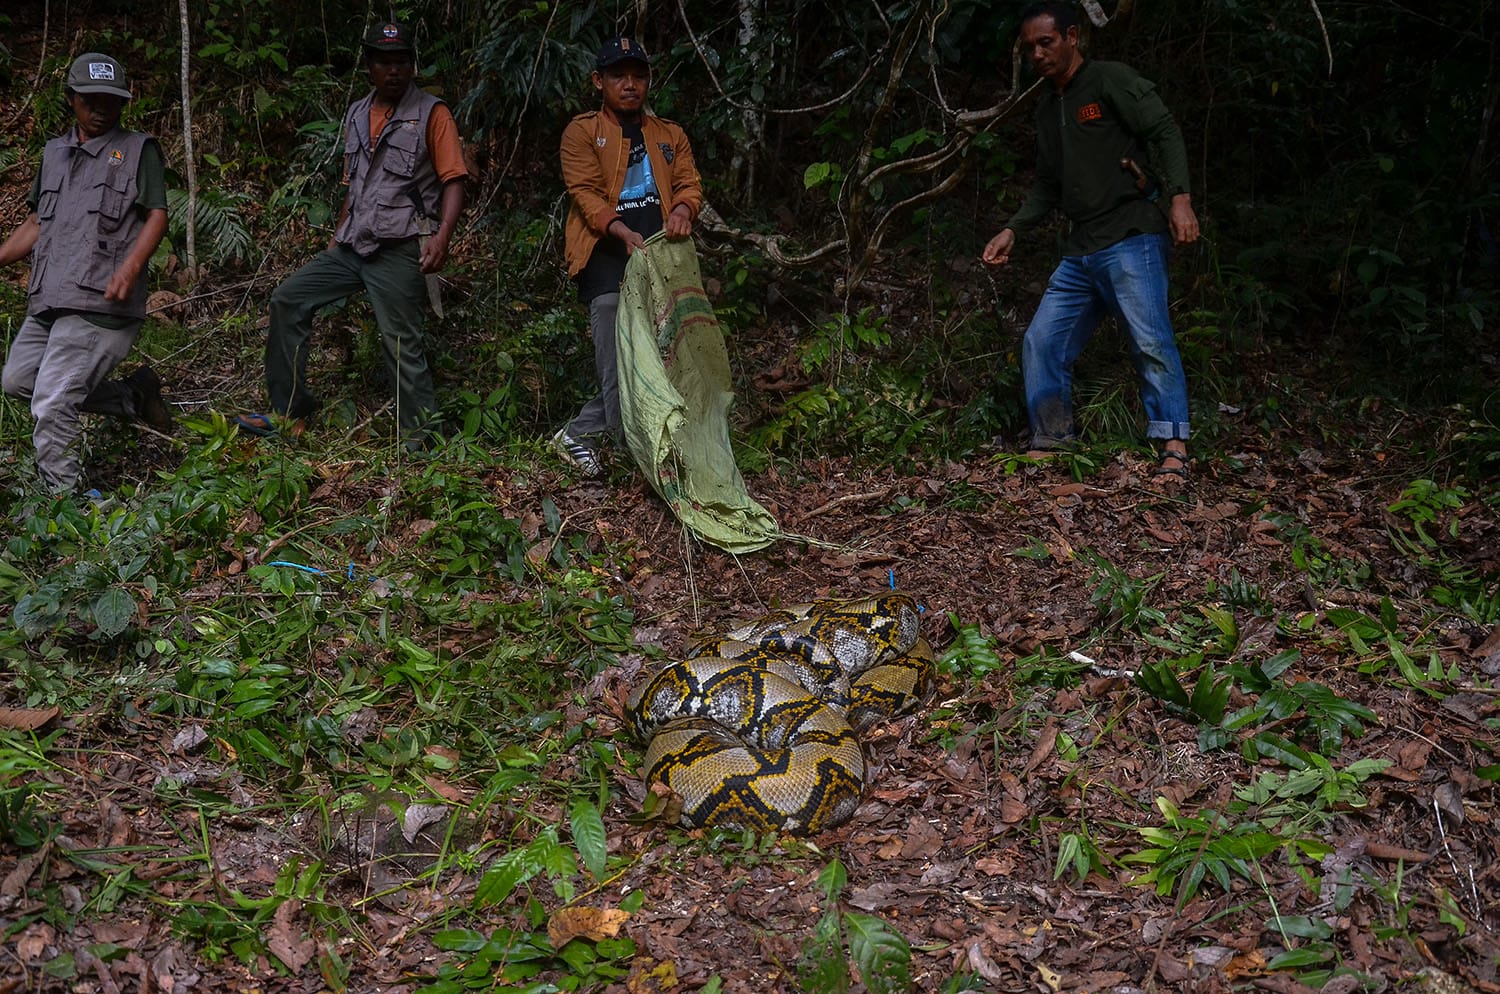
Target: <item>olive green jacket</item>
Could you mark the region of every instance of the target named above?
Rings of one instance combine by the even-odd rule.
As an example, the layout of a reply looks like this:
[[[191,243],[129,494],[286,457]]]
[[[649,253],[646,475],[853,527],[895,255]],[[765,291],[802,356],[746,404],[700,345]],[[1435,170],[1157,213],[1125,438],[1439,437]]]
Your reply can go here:
[[[1020,234],[1040,223],[1053,209],[1059,209],[1073,224],[1063,244],[1064,255],[1085,255],[1102,249],[1134,234],[1164,232],[1168,226],[1162,211],[1174,194],[1189,192],[1187,156],[1182,134],[1151,82],[1121,63],[1086,60],[1061,93],[1049,85],[1035,108],[1038,156],[1033,186],[1022,204],[1005,226]],[[1128,156],[1142,166],[1158,187],[1161,199],[1154,204],[1137,190],[1134,179],[1119,163]]]

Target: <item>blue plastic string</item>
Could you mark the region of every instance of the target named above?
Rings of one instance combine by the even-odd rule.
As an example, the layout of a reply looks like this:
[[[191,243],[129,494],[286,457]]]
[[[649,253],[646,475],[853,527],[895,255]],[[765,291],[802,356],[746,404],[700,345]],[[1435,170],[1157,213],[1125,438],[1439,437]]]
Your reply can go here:
[[[278,560],[265,564],[270,566],[287,567],[293,568],[307,573],[320,576],[325,575],[323,570],[313,567],[289,561],[282,561]]]

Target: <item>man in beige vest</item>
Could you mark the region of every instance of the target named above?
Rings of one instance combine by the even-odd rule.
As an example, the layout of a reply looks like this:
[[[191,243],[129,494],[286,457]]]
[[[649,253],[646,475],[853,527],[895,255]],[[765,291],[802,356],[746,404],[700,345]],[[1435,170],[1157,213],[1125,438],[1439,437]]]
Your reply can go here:
[[[82,432],[81,411],[141,420],[164,432],[171,429],[173,420],[161,397],[159,377],[145,365],[121,381],[107,379],[131,348],[145,320],[148,264],[167,228],[163,158],[154,137],[119,127],[120,116],[131,95],[124,69],[117,60],[97,52],[79,56],[70,66],[65,91],[75,119],[68,133],[47,143],[28,201],[31,212],[0,247],[0,267],[32,255],[27,316],[10,347],[0,380],[5,394],[28,402],[36,422],[33,435],[37,472],[50,491],[66,494],[81,487],[82,467],[76,444]]]
[[[344,121],[346,196],[330,246],[282,283],[272,294],[265,369],[271,413],[243,415],[235,420],[240,430],[264,436],[279,430],[273,418],[305,419],[320,403],[307,384],[306,369],[313,314],[321,307],[363,289],[368,293],[380,329],[387,368],[395,386],[397,419],[407,448],[414,451],[430,445],[435,402],[432,376],[422,343],[423,308],[429,299],[427,276],[439,272],[447,259],[449,243],[463,208],[466,171],[456,126],[446,103],[415,86],[415,46],[409,27],[398,22],[377,22],[366,34],[363,44],[372,91],[349,108]]]

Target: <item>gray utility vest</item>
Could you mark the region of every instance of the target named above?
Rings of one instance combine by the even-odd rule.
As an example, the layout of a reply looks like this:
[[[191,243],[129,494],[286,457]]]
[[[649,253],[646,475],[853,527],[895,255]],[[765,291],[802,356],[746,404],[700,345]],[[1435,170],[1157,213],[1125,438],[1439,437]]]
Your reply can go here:
[[[28,313],[37,314],[58,308],[145,319],[148,275],[145,267],[127,301],[108,301],[103,297],[110,278],[130,251],[145,224],[146,212],[135,209],[142,148],[155,140],[150,135],[118,128],[80,145],[75,129],[46,143],[42,159],[36,212],[40,230],[33,254]]]
[[[382,131],[373,150],[370,141],[370,115],[374,91],[348,109],[344,127],[346,145],[345,166],[348,189],[348,215],[334,237],[365,258],[373,254],[385,243],[435,231],[440,215],[441,183],[434,169],[427,144],[427,126],[433,108],[443,102],[412,84]]]

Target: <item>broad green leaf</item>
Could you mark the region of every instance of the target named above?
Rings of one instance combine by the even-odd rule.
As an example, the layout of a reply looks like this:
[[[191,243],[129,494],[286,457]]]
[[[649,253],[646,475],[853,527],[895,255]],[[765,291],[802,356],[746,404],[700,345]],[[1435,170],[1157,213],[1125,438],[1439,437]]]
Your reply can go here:
[[[1407,681],[1414,688],[1429,696],[1441,699],[1444,695],[1441,691],[1428,686],[1427,676],[1420,671],[1405,651],[1403,646],[1393,637],[1387,637],[1387,646],[1393,659]]]
[[[840,861],[834,859],[821,871],[818,877],[818,885],[829,902],[837,901],[847,883],[847,871]]]
[[[1272,656],[1260,664],[1259,668],[1266,677],[1273,679],[1297,662],[1300,658],[1300,651],[1295,649],[1287,649]]]
[[[582,798],[574,804],[571,811],[571,824],[573,840],[584,865],[595,880],[601,880],[605,873],[607,858],[607,841],[606,830],[600,813],[593,803]]]
[[[1326,946],[1316,945],[1287,951],[1273,958],[1265,967],[1269,970],[1276,970],[1322,964],[1328,961],[1330,957],[1330,952]]]
[[[911,982],[911,952],[906,940],[879,917],[852,912],[844,914],[844,922],[851,958],[858,968],[866,987],[874,994],[892,994],[909,990]]]
[[[516,887],[535,876],[543,867],[538,853],[534,851],[535,842],[525,847],[506,854],[498,858],[483,875],[476,889],[475,902],[477,907],[499,904],[507,899]]]
[[[1144,665],[1136,675],[1135,683],[1154,697],[1184,708],[1189,707],[1189,697],[1177,678],[1172,660]]]
[[[449,951],[470,952],[476,951],[484,947],[488,940],[484,934],[476,930],[470,929],[451,929],[437,932],[433,937],[433,942],[438,948]]]
[[[1221,608],[1205,605],[1200,605],[1198,610],[1219,629],[1224,638],[1221,645],[1226,651],[1231,650],[1238,644],[1238,627],[1232,612]]]
[[[1080,853],[1081,849],[1079,838],[1076,833],[1064,833],[1060,840],[1053,879],[1057,881],[1069,867],[1074,865]]]
[[[1333,934],[1333,929],[1321,919],[1303,915],[1281,915],[1272,918],[1267,924],[1268,930],[1275,930],[1284,935],[1321,940],[1330,938]]]
[[[279,766],[286,767],[290,765],[283,754],[270,740],[265,734],[258,729],[250,728],[243,733],[243,739],[253,750]]]
[[[1310,764],[1305,751],[1281,736],[1268,732],[1261,732],[1245,743],[1243,753],[1247,759],[1252,760],[1261,757],[1270,758],[1283,763],[1293,769],[1303,769]]]
[[[1217,678],[1213,668],[1210,664],[1203,669],[1195,685],[1190,701],[1190,707],[1195,716],[1205,722],[1216,724],[1222,720],[1231,689],[1231,680],[1227,677]]]
[[[124,632],[129,626],[136,612],[136,603],[130,593],[121,587],[112,587],[105,590],[94,602],[92,612],[100,632],[109,637],[114,637]]]

